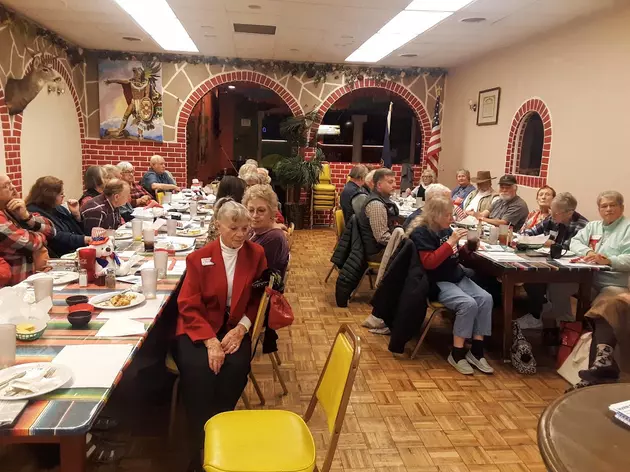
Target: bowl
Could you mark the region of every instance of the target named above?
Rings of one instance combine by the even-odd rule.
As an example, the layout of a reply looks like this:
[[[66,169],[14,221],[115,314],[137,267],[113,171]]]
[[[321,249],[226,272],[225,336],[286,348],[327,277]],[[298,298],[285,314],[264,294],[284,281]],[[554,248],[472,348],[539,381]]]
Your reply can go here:
[[[76,296],[71,296],[66,298],[66,304],[71,307],[80,304],[87,303],[89,299],[89,297],[84,295],[74,295]]]
[[[16,325],[16,339],[22,341],[34,341],[41,338],[47,326],[47,323],[41,320],[23,317],[18,317],[10,320],[11,323]],[[17,329],[19,325],[23,325],[26,324],[31,325],[35,328],[31,331],[27,332],[18,332]]]
[[[71,325],[75,328],[80,328],[88,325],[91,320],[92,316],[92,312],[88,311],[76,311],[68,314],[67,318]]]

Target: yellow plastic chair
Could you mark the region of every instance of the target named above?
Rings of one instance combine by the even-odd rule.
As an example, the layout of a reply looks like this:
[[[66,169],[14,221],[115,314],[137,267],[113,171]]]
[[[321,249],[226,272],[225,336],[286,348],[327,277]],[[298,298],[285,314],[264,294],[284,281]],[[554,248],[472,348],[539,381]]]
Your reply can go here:
[[[366,275],[367,275],[370,284],[370,288],[372,291],[375,287],[372,278],[372,274],[378,274],[380,268],[381,262],[372,262],[368,261],[368,266],[364,272],[357,286],[350,296],[349,301],[353,298],[355,294],[358,290],[362,282]]]
[[[173,437],[177,411],[180,377],[180,373],[176,363],[170,352],[168,352],[165,361],[165,366],[168,372],[177,376],[173,385],[172,394],[169,417],[168,437],[170,441]],[[260,337],[263,325],[265,312],[266,312],[270,296],[264,292],[260,302],[255,323],[250,335],[253,349],[256,345],[255,341]],[[253,373],[250,371],[249,377],[260,400],[262,406],[265,404],[265,399],[261,389]],[[243,392],[241,398],[246,408],[251,410],[251,405],[245,392]],[[273,286],[273,281],[270,281],[269,287]]]
[[[244,410],[221,413],[210,419],[205,426],[204,468],[206,472],[294,472],[329,471],[333,460],[358,366],[361,352],[360,339],[347,325],[341,325],[306,412],[303,418],[293,412],[282,410]],[[331,438],[322,468],[317,469],[315,442],[307,425],[319,401],[325,413]]]
[[[331,170],[329,164],[323,164],[319,177],[319,183],[312,186],[311,213],[311,227],[312,225],[314,211],[333,211],[337,202],[337,193],[335,185],[332,184],[331,177]]]
[[[341,237],[341,236],[345,230],[345,222],[343,212],[341,209],[335,210],[335,223],[337,238],[338,241]],[[325,279],[325,284],[332,274],[332,273],[337,267],[333,264]]]
[[[428,306],[431,311],[427,318],[425,320],[422,328],[420,337],[411,355],[411,359],[415,359],[416,356],[430,328],[435,316],[438,312],[443,311],[449,312],[451,311],[441,303],[437,301],[431,301],[427,300]]]

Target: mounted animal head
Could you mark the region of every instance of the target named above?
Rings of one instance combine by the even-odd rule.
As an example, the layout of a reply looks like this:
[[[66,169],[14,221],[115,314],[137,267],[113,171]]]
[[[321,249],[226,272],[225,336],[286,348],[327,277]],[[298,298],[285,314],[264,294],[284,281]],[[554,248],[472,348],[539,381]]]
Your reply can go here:
[[[52,66],[54,58],[43,61],[41,54],[33,56],[30,70],[20,79],[8,78],[5,89],[5,99],[10,115],[15,115],[23,112],[26,107],[38,94],[46,84],[61,81],[61,76],[54,70]]]

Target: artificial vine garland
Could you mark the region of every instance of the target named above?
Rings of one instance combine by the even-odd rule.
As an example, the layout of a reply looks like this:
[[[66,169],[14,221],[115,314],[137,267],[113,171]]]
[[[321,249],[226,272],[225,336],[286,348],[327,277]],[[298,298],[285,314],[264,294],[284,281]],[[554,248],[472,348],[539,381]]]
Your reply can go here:
[[[412,77],[424,75],[439,76],[446,74],[446,69],[440,68],[415,67],[407,68],[356,66],[342,64],[264,60],[256,60],[236,58],[220,58],[212,56],[175,54],[176,53],[136,53],[117,51],[100,51],[93,51],[100,59],[121,60],[146,61],[156,60],[161,62],[218,65],[224,65],[240,69],[251,69],[263,72],[287,72],[293,75],[299,75],[303,73],[309,78],[313,79],[315,84],[325,81],[327,76],[331,76],[337,79],[343,75],[348,83],[367,78],[374,79],[378,82],[389,80],[398,80],[405,77]]]

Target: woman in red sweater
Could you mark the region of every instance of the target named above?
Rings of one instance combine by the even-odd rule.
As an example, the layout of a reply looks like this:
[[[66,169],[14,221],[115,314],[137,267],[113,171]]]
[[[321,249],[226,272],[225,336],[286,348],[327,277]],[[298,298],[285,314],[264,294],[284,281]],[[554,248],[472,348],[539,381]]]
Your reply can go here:
[[[247,240],[250,229],[250,217],[246,207],[231,200],[222,204],[215,215],[219,238],[189,255],[186,261],[187,272],[178,297],[179,314],[177,324],[174,356],[180,372],[183,399],[190,428],[190,442],[194,470],[201,470],[199,460],[205,422],[216,414],[234,409],[247,383],[251,358],[251,341],[248,332],[255,321],[261,294],[255,293],[252,287],[253,282],[260,278],[267,266],[263,247]]]
[[[439,289],[438,301],[457,314],[453,331],[453,348],[448,358],[448,362],[461,373],[467,375],[474,374],[471,365],[488,374],[495,372],[484,357],[483,346],[484,336],[491,335],[491,322],[493,303],[491,295],[477,285],[467,277],[459,261],[460,253],[457,243],[468,235],[465,229],[451,229],[453,206],[451,199],[437,197],[428,200],[421,215],[412,221],[406,233],[413,242],[419,252],[419,256],[431,283],[436,284]],[[472,337],[472,348],[467,352],[465,348],[465,340]],[[467,248],[461,251],[466,255]]]

